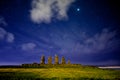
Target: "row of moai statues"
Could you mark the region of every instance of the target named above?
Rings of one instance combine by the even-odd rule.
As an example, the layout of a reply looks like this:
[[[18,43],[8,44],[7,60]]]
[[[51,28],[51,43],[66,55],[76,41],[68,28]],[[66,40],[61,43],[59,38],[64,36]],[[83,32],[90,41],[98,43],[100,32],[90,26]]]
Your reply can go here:
[[[62,57],[61,62],[62,63],[59,63],[59,57],[56,55],[55,54],[54,63],[55,64],[66,64],[66,61],[64,57]],[[41,59],[40,64],[45,64],[45,56],[43,56],[45,55],[41,56]],[[52,57],[50,55],[48,58],[48,64],[52,64]],[[69,59],[67,64],[71,64],[70,60]]]

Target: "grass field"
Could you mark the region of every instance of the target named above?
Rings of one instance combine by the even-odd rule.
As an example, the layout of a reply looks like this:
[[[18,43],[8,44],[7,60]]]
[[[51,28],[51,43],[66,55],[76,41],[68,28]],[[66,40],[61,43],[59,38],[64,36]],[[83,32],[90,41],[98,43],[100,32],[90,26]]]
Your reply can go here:
[[[104,70],[96,68],[91,68],[88,67],[84,68],[0,68],[0,80],[120,80],[120,70]]]

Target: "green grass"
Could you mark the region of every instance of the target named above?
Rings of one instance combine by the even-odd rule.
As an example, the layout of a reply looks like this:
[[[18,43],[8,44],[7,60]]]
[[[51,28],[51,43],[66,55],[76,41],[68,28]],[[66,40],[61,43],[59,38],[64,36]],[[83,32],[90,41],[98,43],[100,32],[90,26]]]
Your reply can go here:
[[[120,70],[104,70],[96,68],[89,67],[69,68],[62,68],[59,67],[55,68],[0,68],[0,80],[120,80]]]

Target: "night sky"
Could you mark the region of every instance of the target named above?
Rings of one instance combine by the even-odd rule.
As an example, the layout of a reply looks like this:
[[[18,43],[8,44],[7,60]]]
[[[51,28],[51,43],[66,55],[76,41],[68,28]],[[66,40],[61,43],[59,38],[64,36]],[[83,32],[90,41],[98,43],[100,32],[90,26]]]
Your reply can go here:
[[[77,63],[89,65],[120,65],[120,8],[119,4],[120,5],[118,0],[0,0],[0,65],[10,65],[14,64],[31,63],[35,62],[39,63],[40,61],[40,56],[45,55],[46,59],[49,56],[55,57],[53,56],[56,54],[61,58],[63,55],[67,60],[69,59],[73,63]]]

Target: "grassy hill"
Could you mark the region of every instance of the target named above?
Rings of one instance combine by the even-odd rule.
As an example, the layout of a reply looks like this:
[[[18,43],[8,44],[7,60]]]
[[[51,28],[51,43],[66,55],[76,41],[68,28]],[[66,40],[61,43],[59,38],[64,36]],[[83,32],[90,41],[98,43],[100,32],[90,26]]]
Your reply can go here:
[[[77,66],[79,67],[75,66],[77,67],[73,66],[75,67],[54,67],[48,68],[50,67],[40,68],[0,68],[0,80],[87,80],[85,79],[90,80],[120,80],[120,70],[107,70],[101,69],[94,67],[89,67]]]

